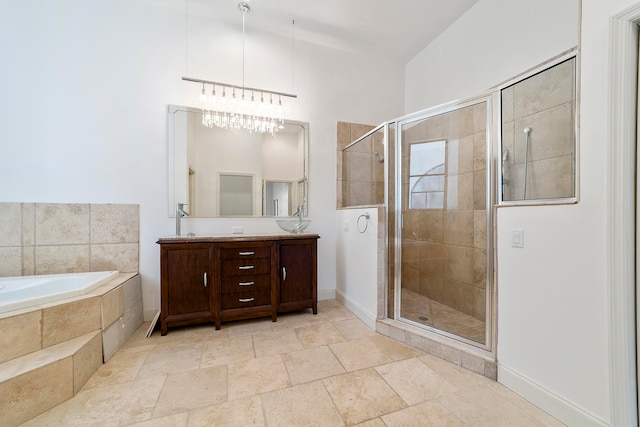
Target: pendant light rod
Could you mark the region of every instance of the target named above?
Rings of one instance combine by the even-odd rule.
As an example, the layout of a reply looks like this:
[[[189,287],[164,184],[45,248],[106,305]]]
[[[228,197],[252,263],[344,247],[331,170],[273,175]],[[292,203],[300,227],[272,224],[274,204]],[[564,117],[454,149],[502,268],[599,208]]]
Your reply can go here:
[[[205,84],[228,87],[227,88],[259,92],[263,93],[292,98],[297,98],[297,95],[288,93],[281,92],[249,87],[236,85],[225,83],[186,77],[182,76],[182,80],[187,81]]]

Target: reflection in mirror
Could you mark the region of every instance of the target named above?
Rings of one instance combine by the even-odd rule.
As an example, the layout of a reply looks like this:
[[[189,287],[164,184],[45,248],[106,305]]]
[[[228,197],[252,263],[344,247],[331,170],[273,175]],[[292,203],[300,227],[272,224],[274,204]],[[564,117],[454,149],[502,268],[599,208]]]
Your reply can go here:
[[[200,109],[169,105],[168,115],[169,141],[169,216],[174,216],[176,203],[187,203],[191,217],[248,216],[292,216],[301,205],[303,214],[307,216],[308,160],[308,124],[286,120],[283,128],[274,136],[267,134],[240,132],[236,133],[218,128],[209,128],[201,124],[202,114]]]
[[[576,201],[576,164],[577,140],[576,135],[577,71],[575,52],[559,59],[553,63],[500,90],[502,132],[500,157],[498,162],[501,180],[500,191],[502,204],[512,204],[543,200],[547,203],[571,203]]]

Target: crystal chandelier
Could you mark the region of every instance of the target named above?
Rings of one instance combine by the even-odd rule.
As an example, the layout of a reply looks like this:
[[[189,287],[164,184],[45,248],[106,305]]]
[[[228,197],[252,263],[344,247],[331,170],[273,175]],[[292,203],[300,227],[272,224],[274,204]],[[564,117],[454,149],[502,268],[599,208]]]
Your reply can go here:
[[[202,91],[197,101],[197,105],[202,109],[202,124],[210,128],[217,127],[234,131],[244,130],[250,133],[268,133],[273,136],[282,126],[284,122],[285,111],[282,105],[282,97],[297,98],[297,95],[256,88],[246,87],[244,83],[245,55],[245,15],[251,11],[250,6],[245,2],[238,3],[238,8],[242,13],[242,86],[188,77],[182,77],[183,80],[202,84]],[[208,93],[207,87],[211,89]]]

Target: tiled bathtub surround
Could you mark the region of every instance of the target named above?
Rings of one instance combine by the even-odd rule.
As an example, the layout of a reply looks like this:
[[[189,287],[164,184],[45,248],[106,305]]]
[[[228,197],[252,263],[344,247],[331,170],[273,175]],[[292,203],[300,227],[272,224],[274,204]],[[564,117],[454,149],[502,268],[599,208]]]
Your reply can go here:
[[[62,204],[40,203],[13,203],[1,202],[0,207],[0,276],[15,276],[113,270],[124,272],[137,272],[139,256],[139,206],[126,204]]]
[[[0,368],[0,408],[13,408],[3,418],[3,425],[16,425],[46,410],[63,402],[78,393],[104,360],[108,360],[142,324],[142,303],[139,274],[122,272],[118,277],[84,295],[1,314],[0,321]]]

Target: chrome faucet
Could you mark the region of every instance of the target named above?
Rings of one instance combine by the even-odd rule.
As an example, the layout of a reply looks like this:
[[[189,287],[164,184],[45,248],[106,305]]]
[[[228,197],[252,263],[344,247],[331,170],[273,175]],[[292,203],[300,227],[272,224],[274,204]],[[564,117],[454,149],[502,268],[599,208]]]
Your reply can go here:
[[[185,203],[177,203],[176,214],[176,236],[180,236],[181,234],[181,218],[185,216],[189,216],[188,212],[184,211],[184,206],[188,204]]]
[[[297,210],[293,215],[293,216],[297,216],[301,222],[302,218],[303,212],[303,205],[299,205],[297,206]]]

